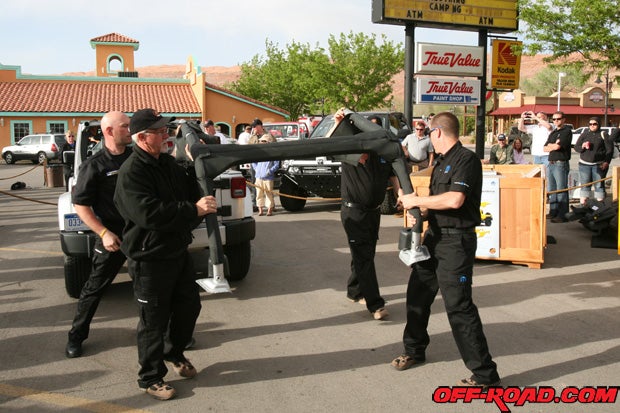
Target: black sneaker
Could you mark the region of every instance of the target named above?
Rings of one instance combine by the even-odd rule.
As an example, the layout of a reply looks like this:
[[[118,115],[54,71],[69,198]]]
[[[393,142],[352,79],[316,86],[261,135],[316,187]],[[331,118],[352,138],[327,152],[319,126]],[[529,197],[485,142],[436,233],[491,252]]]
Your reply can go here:
[[[83,353],[82,348],[82,343],[69,340],[66,345],[65,354],[67,358],[74,358],[81,357]]]

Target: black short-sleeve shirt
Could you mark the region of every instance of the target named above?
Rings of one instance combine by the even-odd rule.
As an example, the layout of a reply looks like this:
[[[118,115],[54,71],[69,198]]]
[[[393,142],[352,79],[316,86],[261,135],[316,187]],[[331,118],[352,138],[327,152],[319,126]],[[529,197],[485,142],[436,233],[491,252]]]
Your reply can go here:
[[[463,192],[466,196],[465,201],[459,209],[441,210],[429,210],[429,223],[430,227],[465,229],[474,227],[480,224],[480,204],[482,188],[482,167],[481,162],[474,152],[462,146],[458,141],[446,154],[438,159],[432,172],[430,187],[430,195],[438,195],[452,191]]]
[[[124,225],[124,221],[113,202],[113,198],[117,180],[118,171],[123,162],[129,157],[132,152],[130,147],[126,148],[124,153],[120,155],[113,155],[104,147],[103,149],[86,160],[81,164],[77,182],[73,190],[72,197],[72,202],[79,205],[90,206],[105,226],[119,235]]]
[[[370,153],[368,158],[365,163],[354,166],[344,162],[342,164],[341,187],[341,196],[344,201],[360,204],[370,209],[376,208],[383,202],[389,178],[392,172],[392,165],[373,153]]]

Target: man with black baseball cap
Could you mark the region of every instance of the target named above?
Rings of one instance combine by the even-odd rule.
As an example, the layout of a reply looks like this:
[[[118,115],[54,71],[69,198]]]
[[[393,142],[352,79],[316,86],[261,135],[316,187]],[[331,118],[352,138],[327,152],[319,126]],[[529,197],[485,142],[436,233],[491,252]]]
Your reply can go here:
[[[167,124],[174,117],[164,117],[152,109],[143,109],[136,112],[131,119],[129,128],[135,143],[133,153],[120,168],[114,201],[125,222],[121,249],[127,257],[128,269],[133,281],[135,299],[139,309],[139,321],[137,330],[138,354],[140,367],[138,383],[139,387],[158,400],[168,400],[175,396],[176,390],[163,380],[168,370],[164,361],[171,363],[173,369],[181,377],[191,378],[197,374],[196,369],[183,354],[186,344],[190,342],[201,307],[198,286],[194,281],[195,273],[187,248],[192,240],[191,232],[208,213],[216,213],[217,205],[214,196],[201,196],[198,184],[172,156],[161,152],[162,142],[168,138]],[[170,350],[164,350],[164,337],[168,329],[171,346]]]
[[[176,119],[174,116],[170,117],[164,117],[153,109],[148,108],[139,110],[130,118],[130,133],[134,135],[139,132],[142,132],[148,130],[154,130],[162,128],[172,121]]]
[[[498,143],[492,146],[490,152],[490,156],[489,160],[483,160],[483,163],[488,164],[509,164],[513,163],[512,146],[508,145],[508,142],[505,134],[501,133],[497,137]]]

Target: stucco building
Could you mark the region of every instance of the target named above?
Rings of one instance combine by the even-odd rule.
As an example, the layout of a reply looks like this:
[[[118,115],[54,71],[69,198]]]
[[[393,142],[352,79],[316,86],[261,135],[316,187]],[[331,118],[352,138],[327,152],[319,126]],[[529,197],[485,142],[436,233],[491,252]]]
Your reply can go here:
[[[558,101],[557,94],[548,97],[528,96],[520,90],[515,90],[511,92],[505,92],[498,94],[495,109],[489,112],[494,122],[493,129],[497,133],[507,133],[512,125],[516,123],[522,112],[527,111],[537,112],[542,111],[550,115],[558,109]],[[605,85],[601,86],[588,87],[576,96],[560,95],[560,110],[564,112],[568,122],[576,128],[587,125],[589,117],[598,116],[603,124],[605,113]],[[619,126],[620,116],[620,98],[614,95],[614,90],[610,89],[610,93],[607,100],[607,126]]]
[[[63,133],[67,130],[75,130],[80,121],[98,119],[110,110],[121,110],[130,116],[139,109],[151,107],[168,116],[205,121],[211,119],[221,127],[222,132],[236,138],[245,125],[258,118],[266,122],[287,120],[289,114],[283,109],[266,104],[206,82],[205,76],[195,64],[192,57],[188,58],[183,78],[173,79],[140,78],[135,69],[134,53],[139,47],[138,41],[116,33],[112,33],[91,39],[90,43],[95,51],[95,77],[22,75],[20,66],[9,66],[0,64],[0,147],[11,145],[27,134],[48,132]]]

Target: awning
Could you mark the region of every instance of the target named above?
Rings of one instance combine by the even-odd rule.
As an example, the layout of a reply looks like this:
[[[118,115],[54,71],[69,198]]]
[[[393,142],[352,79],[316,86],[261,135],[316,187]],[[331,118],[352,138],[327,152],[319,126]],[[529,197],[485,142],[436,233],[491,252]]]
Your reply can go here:
[[[507,107],[499,108],[487,114],[490,116],[520,116],[523,111],[543,112],[550,115],[557,111],[557,105],[524,105],[520,107]],[[562,105],[559,109],[567,115],[579,115],[602,116],[605,108],[584,107],[573,105]]]

